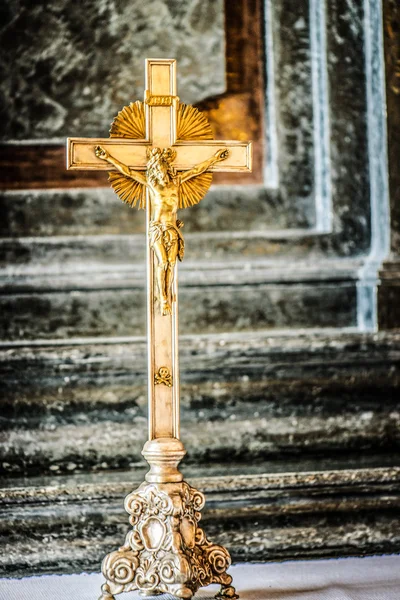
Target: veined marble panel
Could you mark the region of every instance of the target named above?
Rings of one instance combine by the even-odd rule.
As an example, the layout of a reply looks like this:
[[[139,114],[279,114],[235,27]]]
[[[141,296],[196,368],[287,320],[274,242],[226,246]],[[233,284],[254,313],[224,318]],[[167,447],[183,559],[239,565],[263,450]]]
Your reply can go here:
[[[31,4],[17,0],[5,0],[0,9],[0,93],[1,101],[0,140],[14,140],[62,138],[67,135],[94,136],[108,136],[109,123],[122,107],[132,101],[143,98],[144,80],[144,59],[149,57],[178,59],[178,92],[183,102],[194,103],[210,95],[223,92],[225,88],[225,58],[224,53],[223,0],[154,0],[148,3],[141,0],[93,2],[89,0],[58,0],[54,2],[37,1]]]

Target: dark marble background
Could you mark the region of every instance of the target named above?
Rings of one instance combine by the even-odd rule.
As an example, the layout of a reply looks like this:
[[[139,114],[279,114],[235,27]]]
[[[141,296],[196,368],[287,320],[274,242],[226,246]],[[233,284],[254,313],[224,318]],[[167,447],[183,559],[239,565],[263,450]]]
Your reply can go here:
[[[385,142],[380,83],[379,8],[374,0],[53,0],[36,2],[4,0],[0,7],[0,138],[3,142],[40,141],[44,149],[60,143],[67,136],[107,136],[110,120],[125,103],[142,98],[145,57],[177,57],[180,99],[193,104],[224,92],[227,68],[227,95],[250,95],[254,89],[230,91],[231,64],[225,60],[224,18],[258,18],[265,63],[266,178],[263,185],[215,186],[199,205],[182,212],[187,251],[179,272],[182,437],[189,451],[183,473],[202,478],[198,485],[210,498],[204,517],[205,529],[230,548],[235,560],[258,560],[400,551],[398,513],[400,506],[400,333],[363,332],[363,316],[375,310],[376,274],[389,225],[383,216],[385,163],[375,164]],[[129,525],[122,508],[124,494],[143,477],[144,462],[140,453],[146,434],[144,214],[125,207],[109,189],[53,189],[50,183],[46,189],[6,189],[0,198],[0,475],[0,501],[5,516],[0,526],[3,543],[1,572],[5,575],[98,569],[101,556],[121,543]],[[388,93],[392,140],[399,139],[395,91]],[[385,298],[399,288],[395,263],[387,269]],[[248,50],[240,21],[237,44]],[[387,302],[389,322],[400,302]],[[33,167],[47,168],[45,151]],[[372,73],[368,62],[371,49],[377,71]],[[230,120],[229,103],[227,107],[221,119]]]
[[[150,2],[141,0],[122,1],[114,0],[66,0],[29,2],[18,0],[5,0],[0,6],[0,139],[7,140],[17,139],[58,138],[68,135],[83,136],[108,136],[109,123],[121,107],[133,100],[142,100],[144,85],[144,59],[151,57],[163,58],[176,57],[178,61],[178,94],[185,103],[195,103],[210,95],[223,92],[225,88],[225,68],[222,0],[154,0]]]

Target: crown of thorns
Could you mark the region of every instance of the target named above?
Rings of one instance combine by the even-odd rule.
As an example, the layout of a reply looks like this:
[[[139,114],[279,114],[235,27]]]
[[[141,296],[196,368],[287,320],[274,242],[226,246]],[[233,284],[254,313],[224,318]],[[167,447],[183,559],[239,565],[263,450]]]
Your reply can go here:
[[[176,151],[171,148],[165,148],[161,149],[156,147],[157,148],[148,149],[147,154],[148,162],[147,167],[150,168],[161,161],[163,161],[167,163],[169,167],[173,161],[176,157]]]

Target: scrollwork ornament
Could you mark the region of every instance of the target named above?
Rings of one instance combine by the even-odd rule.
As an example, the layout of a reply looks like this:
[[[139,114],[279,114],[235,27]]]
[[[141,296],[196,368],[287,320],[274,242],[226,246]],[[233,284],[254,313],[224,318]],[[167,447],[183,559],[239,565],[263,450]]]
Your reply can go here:
[[[148,561],[144,561],[138,569],[136,574],[135,581],[137,588],[143,592],[147,593],[151,592],[155,592],[160,582],[160,578],[156,570],[156,565],[152,564]]]
[[[127,535],[125,545],[119,550],[108,555],[103,562],[103,573],[107,580],[100,600],[112,600],[114,594],[137,589],[143,594],[169,593],[177,597],[188,599],[201,587],[214,583],[221,584],[220,598],[237,599],[236,592],[231,585],[232,577],[225,572],[231,563],[230,555],[224,547],[210,543],[204,532],[198,525],[201,515],[200,511],[205,502],[204,495],[184,482],[168,484],[142,484],[140,488],[126,498],[125,506],[133,521],[133,530]]]
[[[151,514],[159,514],[165,517],[172,514],[173,508],[172,502],[168,495],[159,491],[156,486],[150,486],[142,495],[143,499],[147,504],[147,511]]]
[[[165,494],[160,494],[156,496],[155,501],[155,505],[158,511],[159,510],[163,515],[167,516],[173,513],[173,506],[170,498]]]
[[[194,509],[195,513],[198,513],[198,521],[201,517],[201,516],[200,512],[203,508],[205,504],[205,498],[204,494],[203,494],[197,490],[193,490],[193,488],[192,487],[193,494],[192,492],[191,503]]]
[[[230,557],[227,551],[223,547],[219,546],[213,546],[211,550],[208,554],[208,560],[212,568],[215,573],[220,574],[224,573],[229,567],[231,563]]]
[[[131,515],[129,520],[132,526],[138,522],[139,518],[143,511],[143,503],[140,497],[136,494],[131,494],[126,497],[124,505],[127,512]]]
[[[179,563],[178,557],[171,554],[167,555],[161,560],[160,569],[160,578],[164,585],[167,586],[175,584],[180,575],[180,570],[181,565]]]
[[[139,533],[137,530],[133,529],[127,534],[125,542],[125,547],[130,547],[133,551],[137,552],[143,549],[143,544]]]
[[[136,552],[134,552],[123,548],[106,556],[103,562],[102,569],[103,573],[106,578],[108,583],[114,584],[114,593],[119,593],[116,588],[127,591],[127,586],[133,582],[136,571],[139,565],[139,561]]]
[[[202,528],[198,527],[196,530],[195,539],[195,544],[198,546],[203,546],[207,543],[207,539],[204,531]]]

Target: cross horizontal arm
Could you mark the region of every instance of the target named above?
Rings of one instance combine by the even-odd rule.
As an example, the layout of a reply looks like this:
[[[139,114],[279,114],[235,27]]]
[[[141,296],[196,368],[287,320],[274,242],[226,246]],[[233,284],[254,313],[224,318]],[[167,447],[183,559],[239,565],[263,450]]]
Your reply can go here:
[[[99,145],[105,148],[115,158],[129,167],[138,170],[145,170],[147,162],[146,149],[150,147],[148,141],[110,138],[69,138],[67,150],[67,169],[106,170],[104,171],[116,170],[110,164],[96,156],[94,150],[95,146]],[[179,170],[186,170],[212,157],[218,149],[229,148],[229,154],[227,158],[211,167],[210,171],[218,172],[225,171],[238,171],[251,172],[251,142],[244,142],[217,140],[194,142],[177,142],[173,147],[177,154],[173,166]]]
[[[130,167],[145,171],[147,162],[146,150],[149,146],[149,141],[134,141],[129,139],[103,138],[68,138],[67,143],[67,169],[105,170],[106,171],[115,170],[115,168],[105,161],[97,157],[94,150],[98,145],[106,149],[110,154],[121,162]]]
[[[176,158],[172,164],[178,170],[187,170],[200,163],[212,157],[217,150],[226,148],[230,151],[228,157],[222,161],[217,163],[207,170],[215,172],[228,171],[238,171],[251,172],[252,164],[251,142],[244,142],[220,140],[214,140],[210,141],[188,142],[177,142],[173,147],[177,154]]]

